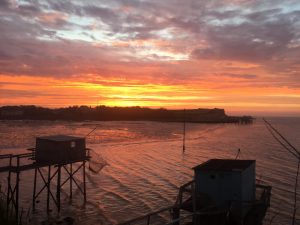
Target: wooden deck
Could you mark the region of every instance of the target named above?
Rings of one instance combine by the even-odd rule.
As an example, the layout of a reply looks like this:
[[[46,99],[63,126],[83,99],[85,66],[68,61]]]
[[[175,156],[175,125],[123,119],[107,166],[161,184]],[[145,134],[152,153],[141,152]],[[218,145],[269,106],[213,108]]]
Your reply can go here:
[[[15,155],[12,154],[0,155],[0,160],[5,159],[13,160],[14,159],[18,159],[16,160],[23,158],[31,159],[32,161],[32,163],[21,165],[16,163],[14,166],[12,161],[8,162],[9,165],[0,166],[0,173],[3,172],[20,172],[28,170],[31,170],[43,167],[54,166],[58,165],[63,166],[63,165],[72,164],[77,162],[88,161],[90,158],[90,156],[86,156],[83,158],[79,160],[71,160],[54,163],[52,162],[45,162],[41,163],[41,162],[38,163],[34,161],[34,153],[27,153],[23,154],[19,154]]]

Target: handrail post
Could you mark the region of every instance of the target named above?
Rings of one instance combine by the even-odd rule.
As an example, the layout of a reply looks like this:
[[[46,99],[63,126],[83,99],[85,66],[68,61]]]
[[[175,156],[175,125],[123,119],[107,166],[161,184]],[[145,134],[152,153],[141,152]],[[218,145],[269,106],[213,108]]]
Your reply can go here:
[[[83,189],[84,199],[84,203],[86,203],[86,175],[85,166],[86,162],[84,159],[83,164]]]
[[[150,223],[150,215],[148,215],[147,218],[147,225],[151,224]]]
[[[19,224],[19,183],[20,177],[19,179],[20,173],[19,169],[20,163],[20,159],[18,155],[17,160],[17,166],[16,181],[16,200],[15,198],[16,202],[15,211],[16,214],[17,224]]]
[[[178,221],[173,224],[175,225],[179,225],[180,211],[180,207],[174,206],[173,211],[172,219],[176,221]]]
[[[181,207],[182,203],[183,191],[182,187],[180,187],[179,192],[179,207]]]
[[[10,195],[11,189],[11,173],[12,159],[12,155],[10,155],[9,158],[9,164],[8,179],[7,177],[8,181],[7,194],[6,211],[6,216],[8,219],[9,211]]]

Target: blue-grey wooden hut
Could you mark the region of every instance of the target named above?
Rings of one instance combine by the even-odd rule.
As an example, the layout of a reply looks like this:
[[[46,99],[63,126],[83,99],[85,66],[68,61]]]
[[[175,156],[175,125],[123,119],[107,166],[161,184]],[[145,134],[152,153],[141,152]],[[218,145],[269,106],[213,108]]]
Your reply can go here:
[[[220,208],[230,207],[230,211],[235,220],[239,222],[243,220],[244,217],[255,201],[255,194],[256,190],[255,185],[255,160],[242,160],[220,159],[212,159],[204,163],[194,167],[195,176],[196,192],[198,199],[206,199],[203,203],[206,207],[213,206]]]

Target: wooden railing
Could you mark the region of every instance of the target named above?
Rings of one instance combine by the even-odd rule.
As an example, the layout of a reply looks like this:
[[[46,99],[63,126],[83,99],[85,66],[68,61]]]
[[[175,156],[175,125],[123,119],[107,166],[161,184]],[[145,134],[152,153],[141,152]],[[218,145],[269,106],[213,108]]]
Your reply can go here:
[[[257,200],[259,201],[263,202],[261,203],[268,205],[266,206],[270,206],[270,202],[271,194],[272,187],[270,186],[258,184],[256,184],[256,188],[258,189],[262,189],[263,191],[260,197],[261,198]]]
[[[175,203],[175,206],[179,206],[179,208],[182,204],[183,200],[183,194],[185,193],[189,193],[191,197],[192,195],[192,194],[195,182],[194,180],[191,181],[183,185],[179,188],[179,192]]]
[[[166,207],[156,211],[149,213],[145,215],[143,215],[139,217],[137,217],[131,220],[118,224],[119,225],[131,225],[137,222],[143,221],[147,221],[146,222],[145,224],[149,225],[151,221],[151,219],[152,217],[157,215],[158,214],[168,211],[171,213],[174,206],[168,206],[170,207]]]
[[[172,221],[166,222],[166,225],[176,225],[180,223],[182,221],[187,219],[192,218],[195,216],[204,214],[208,214],[207,210],[203,210],[203,212],[199,211],[193,210],[193,212],[189,214],[182,216],[178,217],[178,218],[173,216],[177,209],[177,212],[183,206],[184,198],[184,193],[187,193],[192,198],[195,186],[195,181],[193,180],[183,185],[179,188],[178,196],[177,196],[175,204],[172,206],[166,207],[156,211],[147,214],[133,219],[120,224],[118,225],[132,225],[136,223],[142,224],[149,225],[153,222],[152,218],[157,215],[164,212],[169,211],[170,215],[172,215],[173,217]],[[265,204],[268,206],[270,205],[271,187],[266,185],[257,184],[255,189],[262,189],[262,193],[259,198],[260,199],[255,200],[260,203]],[[250,202],[243,202],[243,204],[253,204],[253,202],[248,201]],[[193,201],[193,209],[197,208],[196,207]],[[217,211],[216,211],[212,212],[216,214],[221,213]],[[141,222],[145,221],[145,223]]]
[[[195,181],[193,180],[183,185],[179,188],[178,196],[177,196],[175,204],[147,214],[133,219],[119,224],[117,225],[131,225],[136,223],[139,222],[145,221],[144,225],[150,225],[151,221],[152,221],[151,218],[158,215],[158,214],[169,211],[170,215],[172,215],[174,210],[177,209],[179,209],[182,205],[184,196],[184,193],[189,193],[191,197],[192,195]],[[192,216],[194,214],[189,214],[187,215],[173,220],[166,224],[178,224],[178,222],[182,220]]]

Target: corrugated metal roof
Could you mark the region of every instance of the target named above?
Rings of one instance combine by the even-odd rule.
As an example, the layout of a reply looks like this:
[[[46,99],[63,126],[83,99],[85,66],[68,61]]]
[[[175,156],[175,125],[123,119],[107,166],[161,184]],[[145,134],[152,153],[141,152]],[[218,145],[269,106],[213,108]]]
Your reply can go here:
[[[209,171],[232,171],[236,170],[241,171],[239,170],[244,170],[250,166],[251,165],[255,163],[255,160],[242,160],[224,159],[211,159],[206,162],[199,165],[193,168],[194,170]]]

